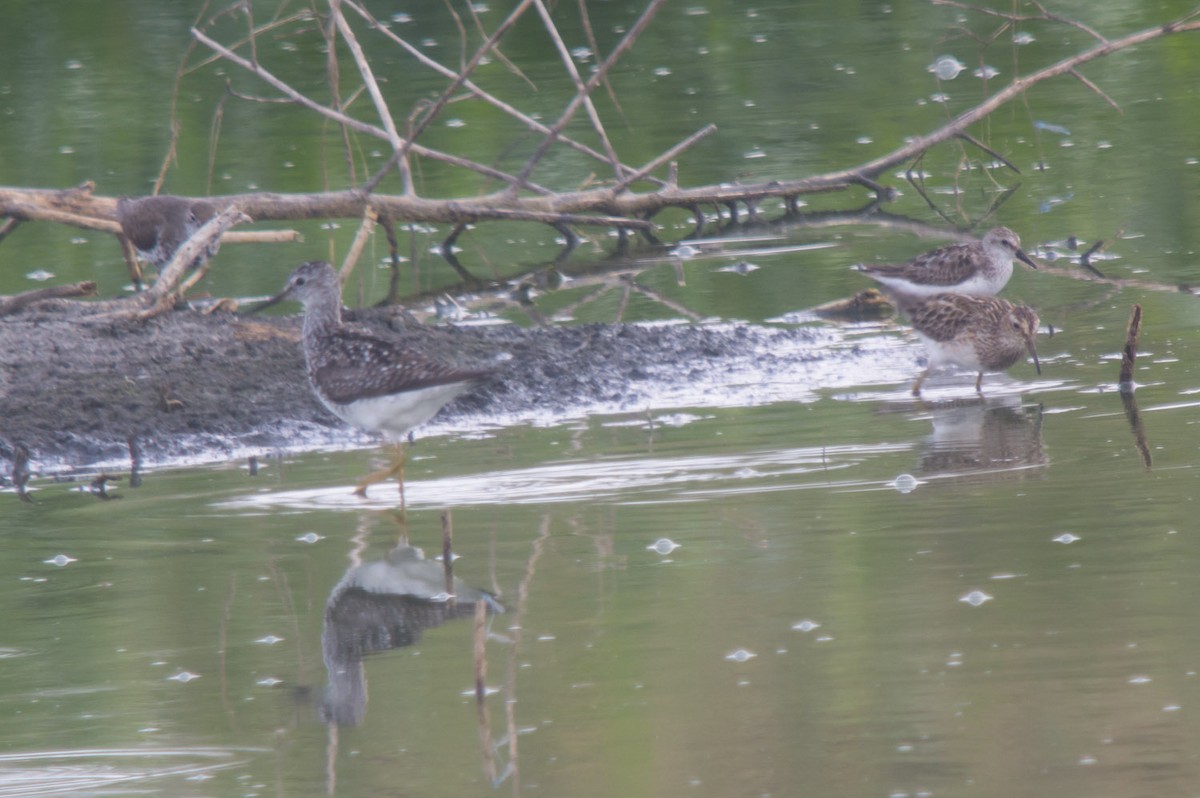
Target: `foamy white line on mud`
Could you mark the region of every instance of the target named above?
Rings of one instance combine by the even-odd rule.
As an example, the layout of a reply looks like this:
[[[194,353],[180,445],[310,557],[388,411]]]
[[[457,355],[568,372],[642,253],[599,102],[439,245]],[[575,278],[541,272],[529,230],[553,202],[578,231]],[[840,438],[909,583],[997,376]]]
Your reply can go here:
[[[813,402],[820,392],[858,386],[903,383],[917,373],[921,348],[906,337],[881,333],[878,327],[806,327],[807,338],[779,328],[723,322],[708,326],[719,331],[749,326],[755,332],[745,353],[719,359],[663,362],[645,378],[630,381],[627,397],[617,401],[587,401],[555,411],[536,408],[520,412],[459,415],[445,421],[433,420],[415,430],[418,438],[452,435],[475,435],[517,425],[554,426],[589,416],[695,408],[726,408],[762,405],[778,402]],[[380,439],[356,430],[287,422],[270,427],[293,442],[283,448],[248,444],[236,437],[212,436],[180,437],[180,449],[195,449],[186,457],[144,458],[144,468],[165,468],[236,460],[279,453],[350,450],[377,446]],[[47,474],[70,469],[80,474],[129,468],[128,458],[97,462],[81,469],[38,462],[37,472]],[[693,376],[682,380],[681,373]]]

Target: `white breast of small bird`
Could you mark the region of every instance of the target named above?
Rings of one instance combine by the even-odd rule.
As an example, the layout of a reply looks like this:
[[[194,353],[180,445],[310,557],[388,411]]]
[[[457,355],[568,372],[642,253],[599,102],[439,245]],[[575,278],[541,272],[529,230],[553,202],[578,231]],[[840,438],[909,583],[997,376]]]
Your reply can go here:
[[[918,337],[928,352],[930,365],[937,367],[948,365],[955,365],[977,371],[981,370],[981,364],[974,348],[969,341],[947,341],[937,342],[918,332]]]

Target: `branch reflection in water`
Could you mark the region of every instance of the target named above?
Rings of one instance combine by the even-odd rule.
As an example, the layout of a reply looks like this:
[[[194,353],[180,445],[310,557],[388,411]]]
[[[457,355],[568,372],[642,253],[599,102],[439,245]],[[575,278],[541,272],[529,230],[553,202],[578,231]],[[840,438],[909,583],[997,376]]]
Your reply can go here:
[[[1043,411],[1040,405],[1022,406],[1017,397],[1002,397],[998,399],[975,398],[938,403],[924,403],[933,425],[933,431],[923,443],[920,470],[925,475],[988,475],[992,478],[1001,478],[1048,465],[1050,461],[1044,449],[1042,438]]]

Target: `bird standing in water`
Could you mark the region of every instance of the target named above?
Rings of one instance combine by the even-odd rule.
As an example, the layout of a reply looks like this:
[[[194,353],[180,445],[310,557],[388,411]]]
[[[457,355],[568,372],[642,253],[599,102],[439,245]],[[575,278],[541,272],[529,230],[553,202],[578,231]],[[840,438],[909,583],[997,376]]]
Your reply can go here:
[[[1007,284],[1013,272],[1013,258],[1019,259],[1036,270],[1036,264],[1021,248],[1019,236],[1009,228],[999,227],[991,230],[980,240],[935,249],[907,262],[898,264],[859,264],[855,268],[878,282],[888,290],[915,298],[949,292],[979,296],[994,296]]]
[[[921,299],[906,299],[901,305],[929,353],[929,365],[915,382],[912,389],[913,396],[919,396],[924,381],[933,371],[945,365],[958,365],[978,372],[975,391],[982,393],[982,379],[985,372],[1003,371],[1013,365],[1027,353],[1032,357],[1037,373],[1041,374],[1035,339],[1039,323],[1038,315],[1031,308],[994,297],[978,297],[952,293],[944,293]]]
[[[341,322],[341,285],[332,265],[320,260],[302,264],[291,274],[281,292],[257,307],[256,311],[290,298],[303,303],[305,310],[302,332],[302,344],[309,382],[318,399],[337,417],[362,430],[377,432],[396,442],[396,459],[391,467],[372,473],[360,481],[354,493],[365,497],[367,486],[393,476],[398,479],[403,497],[403,461],[402,438],[409,430],[433,417],[447,402],[492,373],[488,370],[468,370],[431,360],[403,343],[348,329]]]

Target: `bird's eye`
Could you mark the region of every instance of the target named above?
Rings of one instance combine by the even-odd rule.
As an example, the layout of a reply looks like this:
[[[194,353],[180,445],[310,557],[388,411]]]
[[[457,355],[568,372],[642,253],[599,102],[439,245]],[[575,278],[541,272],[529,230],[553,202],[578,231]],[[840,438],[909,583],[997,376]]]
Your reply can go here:
[[[297,286],[301,286],[305,284],[306,280],[304,277],[297,277],[294,284]]]

